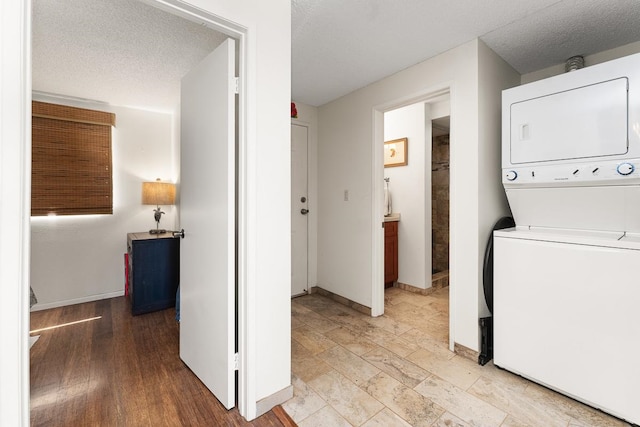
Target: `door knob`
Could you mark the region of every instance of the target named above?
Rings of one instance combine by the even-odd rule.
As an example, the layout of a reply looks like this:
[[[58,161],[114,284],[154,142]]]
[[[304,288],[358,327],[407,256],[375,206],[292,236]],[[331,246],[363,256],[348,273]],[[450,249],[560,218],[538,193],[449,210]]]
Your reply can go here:
[[[304,208],[300,210],[301,214],[305,215],[309,213],[309,210]]]
[[[184,229],[181,229],[181,231],[173,231],[172,234],[174,238],[180,237],[184,239],[185,235],[185,233]]]

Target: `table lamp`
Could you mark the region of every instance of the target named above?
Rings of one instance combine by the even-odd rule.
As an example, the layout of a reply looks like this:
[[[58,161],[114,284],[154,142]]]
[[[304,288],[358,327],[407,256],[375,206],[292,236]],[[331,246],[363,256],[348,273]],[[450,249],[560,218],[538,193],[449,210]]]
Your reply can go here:
[[[156,222],[156,229],[149,230],[149,234],[162,234],[167,232],[163,229],[159,229],[159,224],[162,214],[164,214],[159,205],[173,205],[175,202],[175,184],[161,182],[159,178],[154,182],[142,182],[142,204],[147,205],[156,205],[156,209],[154,209],[154,218]]]

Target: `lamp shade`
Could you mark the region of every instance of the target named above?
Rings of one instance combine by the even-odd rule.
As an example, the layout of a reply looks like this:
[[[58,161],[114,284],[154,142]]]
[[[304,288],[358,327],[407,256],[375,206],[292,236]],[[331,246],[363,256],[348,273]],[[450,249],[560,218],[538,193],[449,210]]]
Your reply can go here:
[[[142,182],[142,204],[149,205],[173,205],[175,202],[175,184],[157,181],[153,182]]]

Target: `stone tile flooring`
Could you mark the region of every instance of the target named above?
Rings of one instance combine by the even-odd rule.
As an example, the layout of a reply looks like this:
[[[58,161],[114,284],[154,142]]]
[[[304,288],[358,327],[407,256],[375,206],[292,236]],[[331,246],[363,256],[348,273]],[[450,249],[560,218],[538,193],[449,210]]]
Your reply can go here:
[[[372,318],[317,294],[292,299],[292,381],[295,396],[282,406],[300,427],[358,426],[373,427],[413,426],[454,427],[474,426],[531,427],[543,426],[586,427],[629,426],[622,421],[489,364],[483,367],[448,350],[448,288],[440,289],[427,297],[394,288],[385,290],[385,316]]]

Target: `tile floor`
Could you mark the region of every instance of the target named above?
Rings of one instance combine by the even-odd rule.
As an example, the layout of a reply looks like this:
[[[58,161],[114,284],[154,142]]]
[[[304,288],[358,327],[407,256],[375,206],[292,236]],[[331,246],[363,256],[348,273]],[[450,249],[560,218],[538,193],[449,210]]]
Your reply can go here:
[[[490,363],[483,367],[448,350],[448,288],[441,289],[428,296],[418,295],[396,288],[388,288],[385,293],[385,316],[372,318],[317,294],[292,299],[292,382],[294,386],[294,397],[282,406],[300,427],[356,426],[375,427],[411,426],[454,427],[475,426],[530,427],[545,426],[586,427],[629,426],[624,422],[498,368]]]

